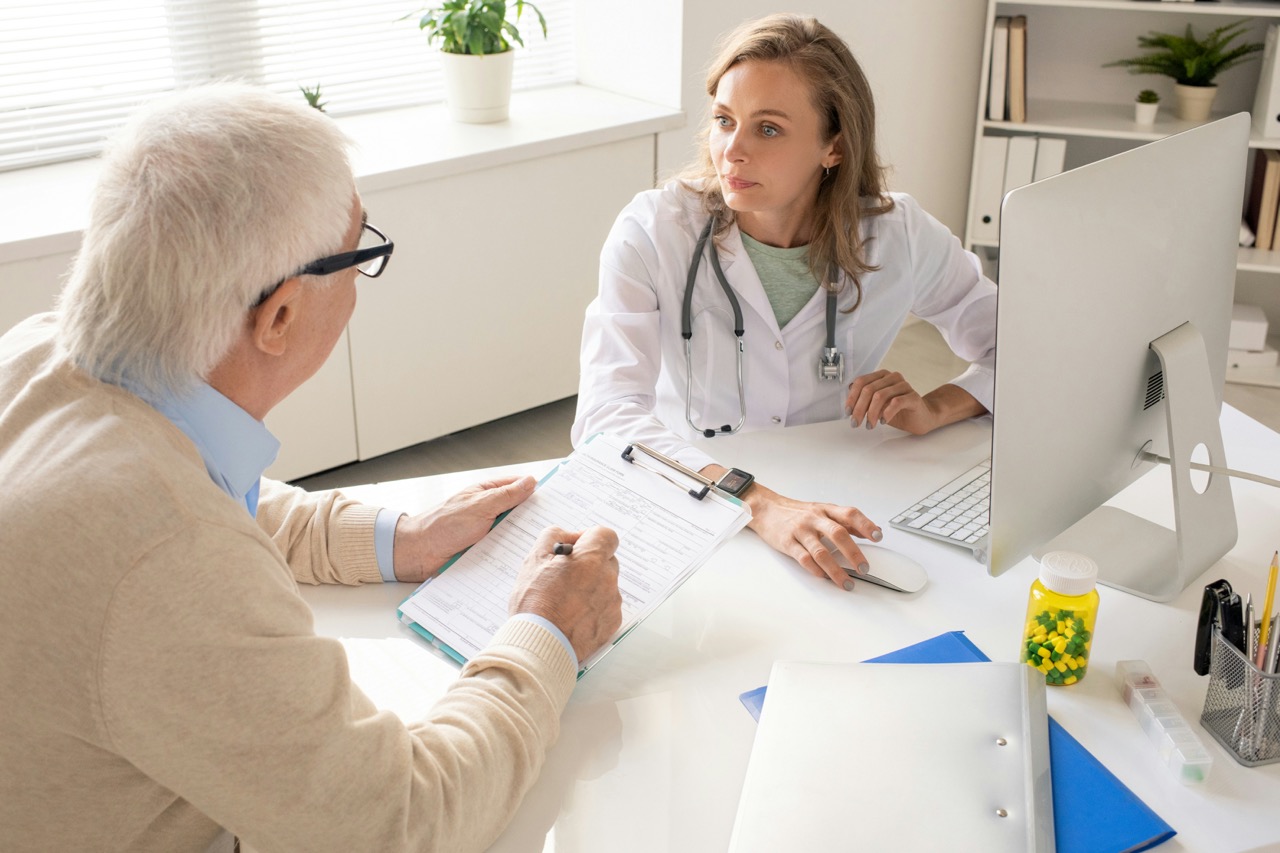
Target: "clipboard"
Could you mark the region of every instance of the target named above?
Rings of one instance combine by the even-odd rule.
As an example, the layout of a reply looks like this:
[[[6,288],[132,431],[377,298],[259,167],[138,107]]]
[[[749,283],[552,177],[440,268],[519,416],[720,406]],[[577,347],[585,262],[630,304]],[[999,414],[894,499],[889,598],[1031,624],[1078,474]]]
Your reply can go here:
[[[450,560],[437,575],[420,585],[396,610],[401,621],[459,665],[478,653],[507,620],[507,602],[520,566],[540,531],[551,523],[571,530],[598,525],[611,527],[619,535],[619,584],[623,599],[623,622],[608,644],[580,663],[579,679],[682,584],[726,540],[750,521],[750,510],[743,502],[718,490],[705,478],[643,446],[598,433],[543,477],[530,498],[498,519],[483,539]],[[658,461],[637,463],[636,448]]]

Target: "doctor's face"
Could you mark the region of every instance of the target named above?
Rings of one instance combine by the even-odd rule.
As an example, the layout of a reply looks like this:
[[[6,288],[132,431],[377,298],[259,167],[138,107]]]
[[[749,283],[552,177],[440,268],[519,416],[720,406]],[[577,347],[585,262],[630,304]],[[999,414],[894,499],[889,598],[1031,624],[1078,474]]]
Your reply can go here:
[[[740,215],[739,220],[748,230],[753,217],[767,218],[779,224],[802,222],[811,212],[824,169],[840,162],[835,139],[823,142],[824,122],[812,102],[809,84],[788,64],[780,61],[747,60],[734,65],[720,78],[714,98],[708,146],[726,204]]]

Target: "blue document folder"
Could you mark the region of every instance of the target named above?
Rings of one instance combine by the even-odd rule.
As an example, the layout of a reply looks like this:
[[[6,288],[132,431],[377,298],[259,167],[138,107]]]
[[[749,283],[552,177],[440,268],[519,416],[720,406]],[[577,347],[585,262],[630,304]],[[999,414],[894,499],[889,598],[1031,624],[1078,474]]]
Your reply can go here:
[[[1049,731],[1056,849],[1061,853],[1134,853],[1152,848],[1172,837],[1176,832],[1142,801],[1050,716]],[[991,660],[959,630],[943,634],[867,661],[890,663],[965,663]],[[761,687],[741,694],[740,698],[747,709],[758,721],[767,687]]]

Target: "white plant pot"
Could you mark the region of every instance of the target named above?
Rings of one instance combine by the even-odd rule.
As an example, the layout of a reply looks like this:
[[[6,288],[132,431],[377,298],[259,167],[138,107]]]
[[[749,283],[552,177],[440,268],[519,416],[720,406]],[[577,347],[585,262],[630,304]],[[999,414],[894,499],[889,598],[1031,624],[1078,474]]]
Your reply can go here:
[[[502,121],[508,118],[512,81],[514,50],[495,54],[473,55],[441,52],[446,100],[451,116],[455,121],[470,123],[486,123]]]
[[[1149,126],[1154,124],[1159,107],[1159,103],[1147,103],[1135,102],[1135,122],[1140,125]]]
[[[1176,112],[1179,119],[1196,122],[1204,122],[1209,119],[1211,107],[1217,91],[1218,86],[1188,86],[1180,84],[1175,84]]]

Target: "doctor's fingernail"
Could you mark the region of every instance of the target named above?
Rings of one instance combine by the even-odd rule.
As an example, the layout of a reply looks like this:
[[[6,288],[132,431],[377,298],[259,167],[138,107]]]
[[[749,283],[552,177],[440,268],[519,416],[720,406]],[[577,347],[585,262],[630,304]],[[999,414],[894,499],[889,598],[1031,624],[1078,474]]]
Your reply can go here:
[[[874,419],[868,418],[865,425],[867,430],[873,429],[875,424]]]
[[[846,417],[852,417],[852,409],[849,405],[844,408],[844,413]]]
[[[882,426],[886,423],[886,419],[883,417],[881,417],[879,422]]]
[[[864,561],[858,565],[857,569],[858,573],[864,575],[869,572],[869,564]]]
[[[883,537],[882,531],[878,529],[871,534],[872,541],[877,542],[881,541]]]
[[[853,591],[855,585],[852,580],[847,580],[843,583],[843,587],[845,591]]]
[[[856,428],[861,425],[858,419],[850,417],[850,424],[851,428]]]

